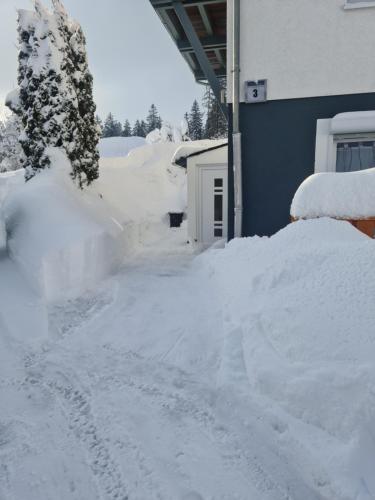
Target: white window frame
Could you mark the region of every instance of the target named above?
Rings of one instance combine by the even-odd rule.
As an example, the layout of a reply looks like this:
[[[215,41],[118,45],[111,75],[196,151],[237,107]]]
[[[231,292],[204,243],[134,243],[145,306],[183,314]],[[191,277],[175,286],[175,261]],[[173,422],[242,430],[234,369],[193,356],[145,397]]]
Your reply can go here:
[[[315,165],[314,169],[315,173],[330,172],[336,172],[337,150],[337,144],[341,142],[352,142],[375,141],[375,132],[349,133],[345,133],[335,134],[331,132],[332,119],[321,119],[317,121],[316,145],[315,152]]]
[[[364,8],[375,7],[375,0],[364,1],[353,3],[348,0],[346,0],[344,7],[345,10],[351,10],[355,9]]]

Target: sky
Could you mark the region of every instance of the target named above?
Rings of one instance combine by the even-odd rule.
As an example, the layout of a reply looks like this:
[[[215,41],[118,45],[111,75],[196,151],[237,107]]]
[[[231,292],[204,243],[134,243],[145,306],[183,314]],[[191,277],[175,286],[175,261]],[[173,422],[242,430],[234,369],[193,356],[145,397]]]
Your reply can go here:
[[[103,119],[111,111],[120,122],[128,118],[132,124],[137,119],[145,118],[151,103],[155,103],[163,119],[177,125],[182,120],[184,113],[190,109],[194,99],[201,99],[203,92],[202,86],[196,84],[191,72],[148,0],[65,0],[64,4],[70,15],[80,22],[86,35],[90,68],[94,78],[94,92],[99,114]],[[17,8],[32,8],[32,0],[0,0],[0,105],[4,102],[6,94],[16,86],[17,74]],[[44,5],[49,5],[49,0],[44,0]]]

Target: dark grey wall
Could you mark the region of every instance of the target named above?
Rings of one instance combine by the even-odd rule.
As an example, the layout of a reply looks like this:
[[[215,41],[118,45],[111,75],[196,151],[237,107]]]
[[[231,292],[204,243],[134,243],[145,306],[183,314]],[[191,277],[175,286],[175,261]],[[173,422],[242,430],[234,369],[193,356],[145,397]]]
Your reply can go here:
[[[341,112],[369,110],[375,109],[375,93],[272,101],[260,104],[240,104],[240,119],[242,138],[243,195],[244,199],[243,234],[247,236],[256,235],[271,235],[289,223],[290,205],[295,192],[302,181],[314,171],[316,127],[316,120],[324,118],[330,118]],[[231,174],[229,180],[229,238],[233,237],[233,184]],[[231,173],[233,163],[230,147],[229,152],[229,172]]]

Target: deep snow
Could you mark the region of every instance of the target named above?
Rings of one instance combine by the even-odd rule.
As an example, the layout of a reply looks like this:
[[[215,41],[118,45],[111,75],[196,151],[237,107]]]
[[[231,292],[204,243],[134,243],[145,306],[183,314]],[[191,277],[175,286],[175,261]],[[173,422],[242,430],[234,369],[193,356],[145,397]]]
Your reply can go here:
[[[165,212],[184,200],[185,171],[171,165],[172,146],[158,144],[134,150],[127,158],[103,160],[101,181],[86,194],[80,204],[63,182],[59,196],[64,212],[71,195],[79,214],[76,222],[87,229],[92,227],[81,218],[95,214],[99,205],[127,231],[132,228],[134,251],[128,253],[118,272],[74,298],[62,297],[51,301],[37,295],[4,250],[0,251],[0,500],[116,500],[284,500],[369,500],[375,498],[373,424],[375,413],[375,347],[373,298],[375,294],[374,242],[345,222],[321,219],[293,223],[272,238],[248,238],[233,241],[223,249],[212,249],[196,257],[186,242],[186,226],[169,230]],[[5,207],[22,206],[26,188],[4,182]],[[36,197],[50,191],[53,171],[26,189]]]

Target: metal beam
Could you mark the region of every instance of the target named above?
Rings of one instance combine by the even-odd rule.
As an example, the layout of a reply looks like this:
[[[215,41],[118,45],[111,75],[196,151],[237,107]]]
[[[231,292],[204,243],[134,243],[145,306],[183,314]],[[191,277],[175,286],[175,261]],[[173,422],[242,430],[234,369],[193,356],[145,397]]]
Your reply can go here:
[[[162,22],[171,35],[174,40],[176,41],[179,37],[180,36],[176,28],[170,18],[167,12],[167,9],[163,8],[161,8],[156,10]]]
[[[227,43],[226,37],[218,36],[209,36],[211,37],[200,38],[200,42],[202,46],[205,50],[226,49]],[[177,40],[177,46],[181,52],[194,52],[194,49],[189,41],[190,40]]]
[[[226,3],[226,0],[184,0],[184,5],[188,7],[192,6],[207,5],[221,3]],[[165,8],[172,7],[173,0],[150,0],[151,4],[156,8]]]
[[[211,36],[213,35],[213,31],[211,23],[207,14],[206,8],[205,8],[204,4],[199,4],[198,7],[198,9],[202,18],[202,20],[208,35]]]
[[[173,0],[172,4],[174,9],[185,32],[186,36],[194,50],[195,55],[202,70],[219,104],[221,110],[226,119],[228,119],[228,113],[227,106],[221,102],[221,84],[214,70],[209,61],[204,49],[196,32],[181,0]]]

